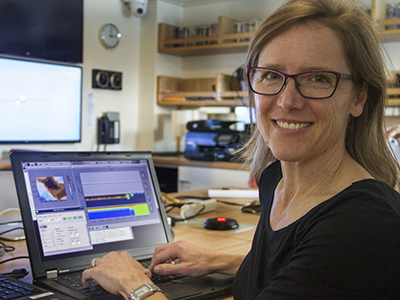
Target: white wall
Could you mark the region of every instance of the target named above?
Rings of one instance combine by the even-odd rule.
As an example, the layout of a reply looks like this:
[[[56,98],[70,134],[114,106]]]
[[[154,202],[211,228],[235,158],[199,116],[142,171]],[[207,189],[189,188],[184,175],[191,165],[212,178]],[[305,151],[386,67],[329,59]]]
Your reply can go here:
[[[156,105],[156,85],[154,85],[154,96],[153,100],[154,112],[154,138],[152,142],[154,152],[160,152],[175,151],[176,147],[176,143],[175,139],[172,135],[171,118],[171,108],[168,108]],[[154,80],[158,75],[180,77],[182,76],[182,58],[170,55],[155,53],[155,64],[156,66],[154,76]],[[158,2],[157,7],[157,23],[164,23],[178,26],[182,24],[183,20],[182,21],[184,10],[182,7],[163,2]]]

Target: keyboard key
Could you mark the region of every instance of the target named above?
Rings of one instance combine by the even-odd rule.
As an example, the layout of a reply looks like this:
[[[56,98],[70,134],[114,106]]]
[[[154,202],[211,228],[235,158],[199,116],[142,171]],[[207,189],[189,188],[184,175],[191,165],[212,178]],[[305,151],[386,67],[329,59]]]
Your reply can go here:
[[[17,298],[23,295],[19,293],[11,293],[6,295],[5,295],[0,298],[8,300],[6,299],[12,299]]]

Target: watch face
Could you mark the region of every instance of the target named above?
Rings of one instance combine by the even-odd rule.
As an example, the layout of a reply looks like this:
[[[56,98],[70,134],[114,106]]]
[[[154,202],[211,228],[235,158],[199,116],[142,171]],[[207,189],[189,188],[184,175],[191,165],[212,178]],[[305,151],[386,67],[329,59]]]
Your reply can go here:
[[[107,48],[113,48],[117,46],[121,37],[121,34],[116,26],[112,24],[107,24],[102,27],[101,32],[101,40],[103,45]]]

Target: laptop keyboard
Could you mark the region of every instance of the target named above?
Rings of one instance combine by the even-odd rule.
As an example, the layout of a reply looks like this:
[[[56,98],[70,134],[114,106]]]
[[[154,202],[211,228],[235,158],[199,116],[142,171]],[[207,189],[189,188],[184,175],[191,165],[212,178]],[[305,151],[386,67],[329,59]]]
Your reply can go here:
[[[100,286],[94,282],[88,287],[86,289],[83,285],[81,281],[81,273],[70,273],[72,274],[67,274],[60,277],[55,278],[54,281],[62,285],[72,289],[81,293],[89,297],[96,297],[109,294],[109,293]]]
[[[6,277],[0,277],[0,299],[8,300],[11,299],[15,299],[26,296],[32,296],[40,294],[42,294],[47,291],[45,291],[37,288],[25,282]]]
[[[72,289],[81,293],[89,297],[96,297],[104,295],[109,294],[109,293],[96,283],[93,281],[89,288],[85,288],[81,281],[81,273],[77,273],[65,274],[62,276],[55,278],[54,281],[62,285]],[[164,284],[170,282],[175,279],[185,277],[180,275],[159,275],[153,274],[151,280],[156,284]],[[151,259],[139,262],[147,269],[150,265]]]
[[[162,275],[152,274],[151,280],[156,284],[163,284],[161,283],[172,282],[170,281],[177,279],[185,277],[181,275]],[[143,267],[147,268],[150,266],[151,260],[152,259],[147,259],[149,260],[143,260],[139,262],[143,265]]]

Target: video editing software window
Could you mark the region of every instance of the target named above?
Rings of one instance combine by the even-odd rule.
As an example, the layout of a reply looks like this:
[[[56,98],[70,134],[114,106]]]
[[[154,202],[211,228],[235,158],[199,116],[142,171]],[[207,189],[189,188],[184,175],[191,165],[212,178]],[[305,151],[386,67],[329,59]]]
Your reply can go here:
[[[34,225],[40,239],[41,253],[43,258],[59,255],[98,250],[94,252],[114,250],[138,245],[166,243],[165,236],[160,229],[162,223],[153,184],[146,160],[134,160],[132,161],[105,161],[24,162],[22,166]]]

